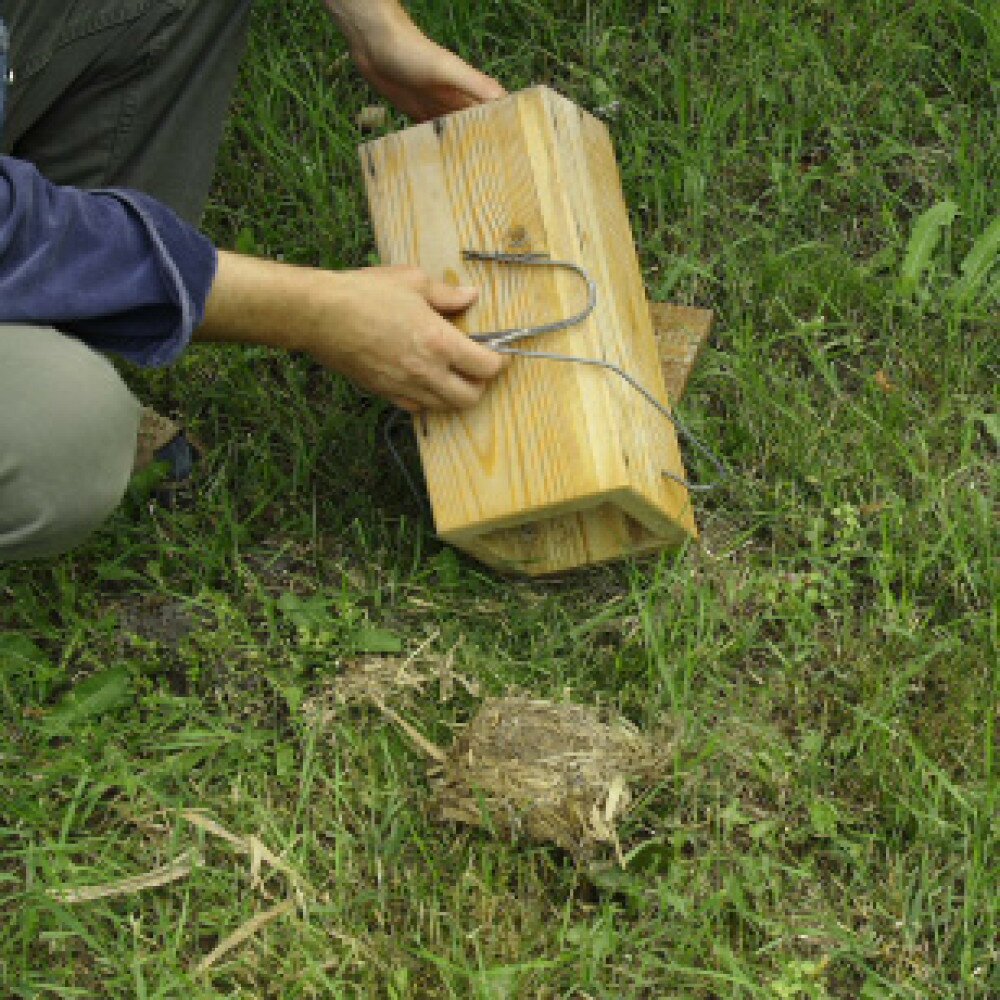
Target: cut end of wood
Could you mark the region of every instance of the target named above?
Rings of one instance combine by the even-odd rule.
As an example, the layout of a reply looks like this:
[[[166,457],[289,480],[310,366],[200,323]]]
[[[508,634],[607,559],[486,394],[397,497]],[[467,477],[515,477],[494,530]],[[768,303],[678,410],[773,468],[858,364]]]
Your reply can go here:
[[[666,303],[651,302],[649,306],[669,399],[674,406],[683,398],[692,371],[709,338],[714,319],[713,311],[703,309]]]
[[[474,538],[453,538],[453,544],[494,569],[534,576],[550,575],[627,556],[638,557],[678,546],[688,537],[697,537],[693,517],[683,519],[684,523],[671,526],[674,530],[654,532],[617,504],[605,503],[591,509],[568,512],[486,532]],[[709,338],[714,320],[712,310],[652,301],[649,306],[668,395],[673,406],[683,399],[692,372]],[[581,563],[581,550],[587,554]]]
[[[678,546],[696,533],[692,516],[671,522],[651,507],[646,513],[657,522],[657,530],[652,529],[627,510],[626,506],[642,505],[641,498],[635,497],[627,505],[622,497],[584,510],[567,511],[531,520],[519,525],[496,528],[471,537],[467,535],[445,539],[496,570],[536,577],[551,575],[627,557],[638,557]]]

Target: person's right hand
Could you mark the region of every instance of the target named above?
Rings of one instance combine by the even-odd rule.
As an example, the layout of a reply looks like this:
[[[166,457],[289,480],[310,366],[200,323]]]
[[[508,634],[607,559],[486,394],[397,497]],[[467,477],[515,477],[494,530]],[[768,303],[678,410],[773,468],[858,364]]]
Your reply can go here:
[[[488,381],[500,373],[507,358],[472,340],[445,318],[467,310],[479,293],[473,288],[452,286],[433,280],[418,267],[375,267],[338,274],[340,305],[331,313],[329,330],[317,328],[304,349],[318,361],[341,373],[359,385],[409,411],[461,409],[474,405],[481,397]]]
[[[203,322],[195,334],[196,340],[256,344],[306,352],[322,364],[410,412],[459,409],[474,405],[481,397],[488,381],[498,375],[509,359],[469,338],[446,318],[466,310],[476,299],[476,289],[453,287],[433,280],[416,267],[381,267],[339,272],[292,266],[221,251]]]

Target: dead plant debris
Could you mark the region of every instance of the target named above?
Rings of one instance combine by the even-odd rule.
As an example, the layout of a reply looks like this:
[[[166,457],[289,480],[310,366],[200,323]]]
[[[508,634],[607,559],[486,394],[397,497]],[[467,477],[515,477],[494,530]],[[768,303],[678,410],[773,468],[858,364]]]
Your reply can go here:
[[[436,637],[436,632],[407,657],[369,656],[346,662],[341,673],[332,679],[322,692],[307,701],[303,707],[308,719],[319,725],[329,725],[345,706],[373,705],[380,708],[389,702],[401,708],[411,705],[414,697],[424,694],[430,684],[437,682],[439,703],[447,703],[452,699],[457,685],[473,698],[480,695],[479,683],[454,669],[455,647],[443,656],[432,657],[423,655],[426,648]]]
[[[200,862],[193,851],[184,851],[172,861],[145,873],[97,885],[48,889],[48,895],[61,902],[69,904],[88,902],[136,894],[148,889],[160,887],[186,878]]]
[[[619,716],[587,706],[520,697],[488,699],[454,743],[433,783],[432,813],[441,820],[461,822],[514,838],[523,836],[557,845],[580,860],[590,858],[601,843],[614,846],[619,862],[624,864],[615,823],[627,813],[633,800],[631,787],[657,782],[673,752],[672,744],[658,747],[633,724]]]
[[[675,741],[651,738],[617,713],[571,702],[557,702],[516,695],[486,700],[449,749],[440,747],[425,736],[413,718],[418,700],[437,681],[439,702],[448,702],[456,682],[475,698],[479,693],[478,684],[453,670],[451,656],[417,661],[417,654],[406,657],[369,657],[351,663],[318,695],[302,706],[308,719],[322,728],[342,717],[346,706],[378,708],[430,762],[431,789],[430,814],[440,822],[459,822],[483,829],[495,836],[514,840],[522,838],[555,844],[581,861],[594,857],[600,845],[610,845],[624,866],[617,825],[633,804],[633,789],[655,786],[674,755]]]

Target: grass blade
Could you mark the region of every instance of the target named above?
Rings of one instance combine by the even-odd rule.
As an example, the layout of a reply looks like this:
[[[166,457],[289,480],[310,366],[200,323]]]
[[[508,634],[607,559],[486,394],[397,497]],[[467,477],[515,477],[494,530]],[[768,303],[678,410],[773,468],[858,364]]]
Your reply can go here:
[[[951,225],[958,211],[957,205],[953,202],[945,200],[937,203],[920,215],[914,225],[908,244],[901,270],[900,287],[904,294],[911,295],[916,291],[921,278],[927,270],[944,228]]]
[[[961,264],[962,275],[952,289],[952,297],[958,304],[966,304],[973,299],[1000,256],[1000,216],[998,216],[976,240]]]
[[[131,692],[127,667],[116,666],[87,678],[70,691],[44,721],[43,728],[48,735],[57,735],[91,718],[111,711],[123,704],[129,697]]]

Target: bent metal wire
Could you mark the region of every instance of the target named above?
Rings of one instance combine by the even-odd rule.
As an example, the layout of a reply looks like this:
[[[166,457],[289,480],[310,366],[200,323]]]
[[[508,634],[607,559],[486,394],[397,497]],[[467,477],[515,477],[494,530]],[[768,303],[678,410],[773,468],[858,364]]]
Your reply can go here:
[[[584,322],[593,312],[597,304],[597,289],[596,282],[583,267],[572,262],[552,260],[546,253],[513,253],[471,250],[467,249],[462,251],[463,260],[541,267],[560,268],[576,273],[586,284],[588,289],[588,300],[584,309],[570,317],[544,324],[473,334],[471,339],[494,348],[526,338],[560,331]]]
[[[618,365],[603,359],[535,350],[513,348],[508,345],[524,339],[563,330],[583,322],[590,317],[597,305],[597,286],[593,278],[582,266],[568,261],[554,260],[544,253],[514,253],[466,249],[461,252],[464,260],[524,266],[559,268],[575,273],[587,284],[588,300],[585,308],[570,317],[549,323],[474,334],[473,339],[501,353],[520,357],[576,364],[602,368],[615,374],[622,379],[670,422],[678,433],[712,464],[718,475],[718,480],[708,483],[694,483],[667,470],[662,470],[662,475],[693,492],[705,493],[714,490],[728,475],[728,471],[716,455],[677,415],[673,413],[633,376]]]
[[[473,334],[470,338],[500,353],[519,357],[575,364],[601,368],[613,373],[622,379],[670,422],[679,434],[713,465],[719,477],[712,483],[694,483],[667,470],[662,470],[662,475],[692,492],[705,493],[716,489],[729,473],[721,461],[707,445],[633,376],[618,365],[603,359],[519,348],[509,346],[522,340],[564,330],[586,321],[597,307],[597,283],[583,267],[573,262],[554,260],[546,253],[516,253],[467,249],[462,251],[462,258],[467,261],[564,269],[576,274],[586,283],[588,293],[587,304],[580,311],[566,318],[542,324],[522,326]],[[404,414],[400,409],[391,415],[385,426],[385,440],[410,489],[419,498],[423,498],[392,439],[393,434]]]

